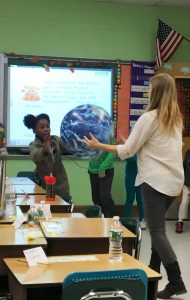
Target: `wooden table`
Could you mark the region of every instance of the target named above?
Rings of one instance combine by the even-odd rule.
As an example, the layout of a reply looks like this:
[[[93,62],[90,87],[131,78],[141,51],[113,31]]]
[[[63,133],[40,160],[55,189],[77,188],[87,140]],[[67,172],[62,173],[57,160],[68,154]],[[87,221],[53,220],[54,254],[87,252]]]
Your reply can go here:
[[[12,217],[9,217],[6,213],[6,211],[4,214],[2,218],[0,218],[0,225],[1,223],[5,224],[12,223],[16,220],[17,216],[19,216],[23,215],[22,211],[21,211],[20,207],[17,206],[16,209],[16,216]]]
[[[44,237],[40,227],[36,225],[36,230],[41,231],[41,236],[43,237],[38,237],[32,240],[28,239],[27,235],[23,234],[26,232],[27,225],[23,225],[21,228],[17,229],[12,225],[8,225],[2,224],[0,226],[0,274],[4,274],[4,269],[2,263],[3,258],[8,257],[23,256],[23,250],[39,246],[45,248],[47,245],[46,239]]]
[[[31,291],[39,294],[38,289],[42,288],[41,289],[41,295],[40,299],[47,299],[45,295],[46,291],[49,293],[48,288],[54,289],[53,298],[55,300],[61,300],[61,295],[62,283],[64,279],[68,274],[72,272],[87,271],[110,270],[115,270],[139,268],[144,270],[148,277],[148,300],[156,300],[156,295],[158,280],[161,279],[161,275],[155,272],[142,263],[138,261],[132,257],[126,254],[123,255],[123,262],[110,262],[107,254],[93,254],[99,260],[90,261],[86,260],[76,261],[53,263],[46,265],[39,264],[35,267],[28,267],[27,262],[21,262],[16,258],[9,258],[3,259],[8,269],[9,283],[10,292],[13,296],[14,300],[27,300],[29,295]]]
[[[14,223],[18,216],[25,215],[26,217],[26,212],[24,215],[22,212],[19,206],[17,206],[16,209],[16,215],[12,217],[9,217],[5,212],[3,216],[3,217],[0,218],[0,224],[9,224]],[[53,213],[52,216],[54,218],[67,218],[71,217],[76,218],[85,218],[85,216],[81,213]]]
[[[100,253],[108,253],[109,245],[109,233],[110,225],[113,220],[108,218],[65,218],[57,222],[56,219],[45,222],[47,221],[40,220],[40,224],[45,236],[48,243],[47,251],[48,255],[66,255]],[[123,250],[127,253],[132,254],[132,248],[134,240],[136,237],[134,234],[124,227],[123,228]]]
[[[52,218],[86,218],[84,214],[80,213],[52,213]]]
[[[18,196],[17,195],[16,205],[19,206],[24,213],[28,211],[30,207],[30,205],[35,204],[39,204],[41,200],[43,200],[46,202],[44,203],[50,204],[52,213],[59,213],[70,212],[71,206],[68,202],[64,201],[61,197],[57,196],[55,196],[55,201],[46,201],[46,196],[44,195],[29,195],[29,197],[27,197],[23,195],[21,196],[22,195]]]

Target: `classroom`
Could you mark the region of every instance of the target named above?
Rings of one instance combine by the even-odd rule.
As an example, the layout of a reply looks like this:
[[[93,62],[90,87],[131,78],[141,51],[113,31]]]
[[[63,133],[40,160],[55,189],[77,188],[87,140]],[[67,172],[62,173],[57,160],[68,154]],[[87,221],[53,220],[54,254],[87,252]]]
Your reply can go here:
[[[51,68],[62,66],[67,68],[71,74],[77,75],[77,68],[97,68],[113,72],[112,84],[111,109],[113,116],[116,143],[121,145],[128,136],[134,119],[130,116],[132,95],[131,84],[132,76],[136,66],[153,71],[155,65],[156,57],[156,39],[159,19],[170,26],[183,36],[183,40],[171,57],[151,75],[158,74],[168,74],[175,79],[179,100],[179,107],[184,117],[183,152],[183,158],[190,145],[190,126],[189,85],[190,63],[189,59],[190,35],[190,30],[188,25],[190,13],[190,5],[188,0],[165,0],[161,1],[155,0],[61,0],[49,1],[25,0],[9,1],[1,0],[0,21],[1,25],[0,30],[1,41],[0,54],[0,122],[4,124],[7,136],[10,132],[8,125],[12,114],[7,115],[7,111],[11,106],[8,92],[10,75],[9,66],[14,65],[39,67],[51,75]],[[70,194],[74,203],[74,211],[62,197],[56,199],[56,205],[52,206],[52,213],[59,214],[67,214],[74,213],[79,214],[76,226],[84,226],[80,221],[81,214],[85,214],[87,207],[93,205],[90,177],[88,171],[89,160],[78,156],[63,155],[62,160],[68,179],[70,187]],[[26,171],[33,172],[35,168],[35,164],[29,155],[28,151],[22,152],[19,147],[12,147],[10,142],[7,150],[10,155],[6,163],[6,176],[14,179],[15,184],[18,172]],[[121,160],[116,154],[114,161],[114,174],[111,192],[119,215],[124,216],[126,196],[125,177],[125,160]],[[45,249],[48,242],[47,255],[65,255],[94,254],[91,250],[84,254],[82,248],[89,246],[88,237],[79,248],[78,253],[68,250],[76,244],[68,244],[63,252],[59,251],[60,247],[59,243],[51,243],[52,237],[47,233],[47,239],[40,237],[39,245]],[[167,213],[169,232],[173,229],[175,235],[175,223],[178,217],[179,206],[181,199],[181,195],[172,205]],[[23,187],[16,193],[21,198],[17,200],[22,213],[26,213],[28,207],[22,203],[22,197],[29,193]],[[134,237],[127,231],[125,237],[125,253],[132,254],[132,241]],[[97,241],[92,241],[92,247],[98,255],[105,253],[108,246],[104,235],[105,242],[98,250]],[[37,194],[41,195],[37,201],[44,200],[45,193],[42,185],[34,195],[35,200]],[[137,219],[138,211],[136,201],[132,208],[132,216]],[[51,122],[51,127],[57,119],[56,103],[51,107],[55,108]],[[189,227],[188,222],[185,222],[183,238],[185,244],[187,238],[186,234]],[[16,113],[12,125],[15,131],[19,132]],[[148,230],[143,230],[142,234],[149,244]],[[146,256],[142,241],[141,250],[142,256]],[[34,110],[35,115],[43,113],[39,104],[40,111]],[[154,277],[151,272],[152,277],[156,278],[154,290],[160,277]],[[74,226],[71,219],[65,226]],[[143,257],[142,262],[148,264],[147,258]],[[109,222],[100,225],[110,227]],[[180,299],[189,299],[187,294]],[[28,103],[28,114],[32,113]],[[39,272],[43,272],[43,266],[39,267]],[[147,299],[157,299],[150,295]],[[24,292],[19,290],[17,297]],[[21,299],[30,299],[26,295]],[[80,243],[80,239],[76,239],[76,243]],[[114,104],[116,109],[114,117]],[[180,243],[179,235],[176,236]],[[27,249],[26,244],[22,249]],[[70,271],[74,271],[72,265]],[[25,86],[27,89],[27,80]],[[181,255],[180,251],[177,256]]]

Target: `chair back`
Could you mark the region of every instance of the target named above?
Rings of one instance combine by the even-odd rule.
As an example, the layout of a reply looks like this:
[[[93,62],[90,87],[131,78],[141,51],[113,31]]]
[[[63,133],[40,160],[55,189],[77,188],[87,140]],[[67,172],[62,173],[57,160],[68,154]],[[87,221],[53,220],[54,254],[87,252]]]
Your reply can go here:
[[[62,296],[62,300],[72,299],[73,300],[79,300],[100,299],[102,298],[122,300],[124,299],[129,300],[147,300],[147,293],[148,281],[146,273],[142,270],[138,269],[130,269],[128,270],[99,271],[93,272],[78,272],[69,274],[65,279],[63,283]]]
[[[17,177],[26,177],[30,179],[35,183],[39,185],[39,181],[34,172],[32,171],[20,171],[17,173]]]
[[[95,218],[102,217],[102,211],[100,206],[96,205],[90,205],[92,206],[88,206],[85,216],[89,218]]]
[[[64,199],[66,202],[70,204],[70,206],[68,208],[68,213],[72,213],[74,209],[74,202],[71,196],[70,196],[66,199]]]
[[[133,246],[134,250],[134,257],[137,259],[139,259],[141,246],[142,239],[142,235],[139,221],[138,220],[134,218],[125,217],[120,219],[121,224],[129,230],[136,235],[137,238],[136,239]]]

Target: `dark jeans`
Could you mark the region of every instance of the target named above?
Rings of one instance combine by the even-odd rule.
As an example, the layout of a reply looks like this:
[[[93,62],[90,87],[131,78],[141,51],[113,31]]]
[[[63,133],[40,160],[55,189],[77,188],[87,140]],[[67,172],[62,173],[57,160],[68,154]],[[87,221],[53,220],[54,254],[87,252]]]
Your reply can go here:
[[[100,206],[105,217],[112,217],[116,215],[117,215],[116,207],[112,198],[111,191],[114,173],[114,169],[113,168],[105,171],[105,177],[101,178],[96,174],[89,173],[90,177],[92,195],[92,199],[94,204]]]
[[[146,183],[143,183],[141,187],[142,189],[142,195],[144,207],[145,217],[148,226],[150,231],[152,245],[152,249],[158,253],[162,262],[165,266],[178,260],[167,237],[165,229],[165,214],[175,198],[164,194],[159,192],[155,190],[150,186]]]

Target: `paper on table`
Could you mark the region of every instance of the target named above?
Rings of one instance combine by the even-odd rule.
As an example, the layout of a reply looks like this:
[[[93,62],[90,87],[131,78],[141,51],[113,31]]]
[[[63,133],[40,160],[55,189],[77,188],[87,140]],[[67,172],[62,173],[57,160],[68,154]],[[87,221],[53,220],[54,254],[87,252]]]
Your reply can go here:
[[[95,256],[91,255],[80,255],[82,256],[76,255],[78,256],[66,256],[62,257],[58,256],[59,257],[48,257],[48,263],[67,262],[80,261],[96,261],[99,259]]]
[[[24,215],[21,215],[17,216],[17,218],[15,222],[14,221],[13,225],[17,230],[22,224],[22,223],[26,221],[26,217]]]
[[[53,232],[51,231],[56,232],[64,232],[63,227],[64,226],[60,223],[56,222],[42,222],[42,223],[45,228],[47,232]]]
[[[31,267],[32,266],[36,266],[38,262],[39,263],[47,263],[48,260],[46,255],[43,249],[41,248],[43,247],[36,247],[34,248],[28,249],[23,251],[23,252],[25,256],[29,266]]]
[[[35,238],[39,238],[44,237],[42,232],[39,228],[35,228],[35,227],[33,228],[25,228],[21,229],[23,235],[26,239],[28,236],[31,236]]]

